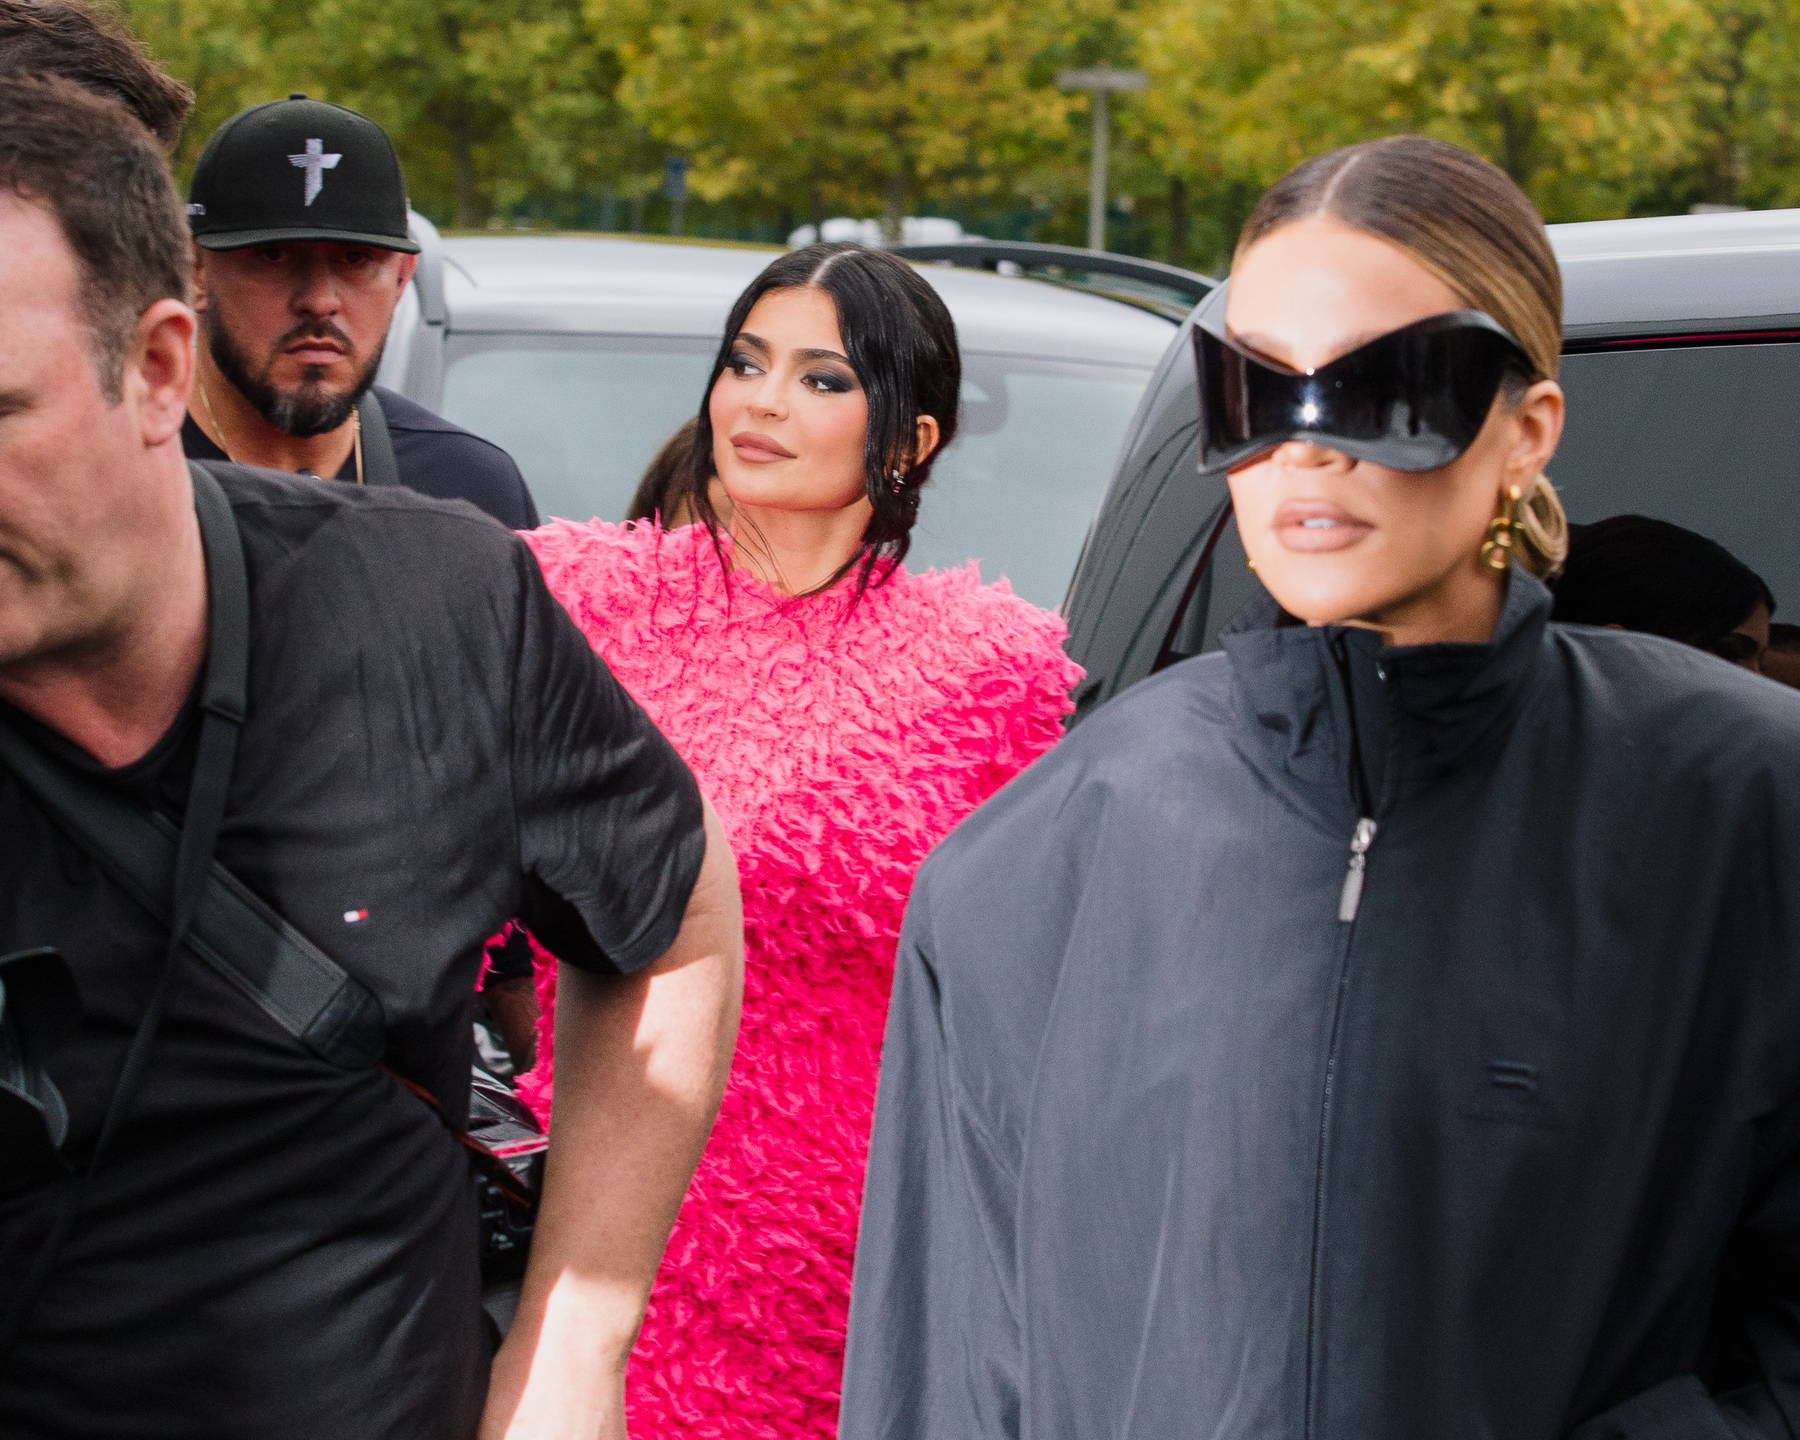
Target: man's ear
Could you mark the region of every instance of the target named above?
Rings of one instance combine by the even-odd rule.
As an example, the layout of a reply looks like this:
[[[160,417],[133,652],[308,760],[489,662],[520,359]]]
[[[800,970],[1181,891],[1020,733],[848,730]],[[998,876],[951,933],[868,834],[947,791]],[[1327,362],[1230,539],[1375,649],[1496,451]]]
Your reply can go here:
[[[194,374],[194,342],[196,319],[193,309],[170,297],[155,303],[140,316],[125,360],[122,389],[124,403],[133,406],[145,448],[160,446],[177,437],[185,420]]]
[[[403,291],[410,280],[416,268],[419,256],[415,254],[401,253],[398,277],[397,291]]]

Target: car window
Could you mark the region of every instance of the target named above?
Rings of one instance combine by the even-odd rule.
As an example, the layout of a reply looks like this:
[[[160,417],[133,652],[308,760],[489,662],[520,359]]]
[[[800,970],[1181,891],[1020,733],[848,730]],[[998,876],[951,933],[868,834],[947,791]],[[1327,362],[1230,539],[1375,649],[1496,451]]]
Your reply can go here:
[[[1630,511],[1680,524],[1720,543],[1765,579],[1777,601],[1779,618],[1800,618],[1800,343],[1748,344],[1632,349],[1568,355],[1563,362],[1562,382],[1568,396],[1568,426],[1550,471],[1573,521],[1584,522]]]
[[[502,446],[519,464],[543,517],[622,519],[646,465],[670,434],[694,414],[706,386],[715,346],[711,341],[630,336],[463,335],[450,338],[441,411],[446,418]]]
[[[1059,606],[1125,429],[1150,370],[972,354],[965,357],[962,434],[938,464],[923,498],[908,567],[922,570],[978,559],[985,579],[1008,577],[1017,592],[1045,607]],[[620,336],[464,335],[450,341],[442,406],[446,418],[494,441],[515,456],[545,517],[621,519],[644,468],[665,439],[697,409],[713,354],[710,342]]]
[[[978,559],[984,579],[1008,578],[1015,592],[1048,609],[1061,605],[1087,529],[1096,515],[1123,434],[1149,377],[1149,368],[1100,366],[966,354],[961,434],[939,462],[923,495],[908,567],[923,570]]]

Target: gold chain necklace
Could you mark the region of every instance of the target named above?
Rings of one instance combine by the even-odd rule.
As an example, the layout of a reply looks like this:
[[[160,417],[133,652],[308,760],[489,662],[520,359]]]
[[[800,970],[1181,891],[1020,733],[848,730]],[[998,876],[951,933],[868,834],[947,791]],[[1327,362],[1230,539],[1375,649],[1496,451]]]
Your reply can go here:
[[[215,412],[205,380],[197,374],[196,381],[203,408],[218,439],[217,443],[229,462],[237,463],[229,450],[226,433]],[[362,486],[365,482],[362,431],[360,416],[360,406],[352,410],[354,467],[355,471],[354,483]]]

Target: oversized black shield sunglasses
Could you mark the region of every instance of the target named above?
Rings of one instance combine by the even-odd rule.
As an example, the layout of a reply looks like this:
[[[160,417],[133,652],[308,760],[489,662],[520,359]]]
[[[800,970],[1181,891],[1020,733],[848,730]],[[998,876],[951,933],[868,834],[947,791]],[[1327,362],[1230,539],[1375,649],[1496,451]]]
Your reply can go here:
[[[1530,376],[1532,365],[1520,344],[1487,314],[1469,309],[1431,316],[1378,337],[1313,370],[1295,371],[1246,351],[1224,333],[1222,306],[1197,318],[1193,331],[1200,398],[1200,473],[1213,475],[1244,463],[1288,440],[1304,440],[1386,468],[1414,472],[1444,467],[1464,453],[1480,431],[1507,372]]]

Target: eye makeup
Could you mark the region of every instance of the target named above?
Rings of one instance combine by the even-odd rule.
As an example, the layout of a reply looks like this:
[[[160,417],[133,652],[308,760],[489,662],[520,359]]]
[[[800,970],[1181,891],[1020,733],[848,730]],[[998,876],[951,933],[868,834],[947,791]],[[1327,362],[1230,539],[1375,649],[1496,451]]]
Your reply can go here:
[[[845,394],[853,391],[858,387],[854,377],[834,368],[832,369],[816,369],[808,372],[803,378],[804,383],[821,393],[828,394]]]
[[[835,349],[802,348],[791,352],[797,365],[811,365],[800,377],[801,383],[816,393],[830,395],[851,393],[860,388],[860,383],[847,358]],[[766,341],[748,332],[741,332],[724,366],[724,371],[745,379],[752,373],[762,373],[771,368],[772,349]]]

